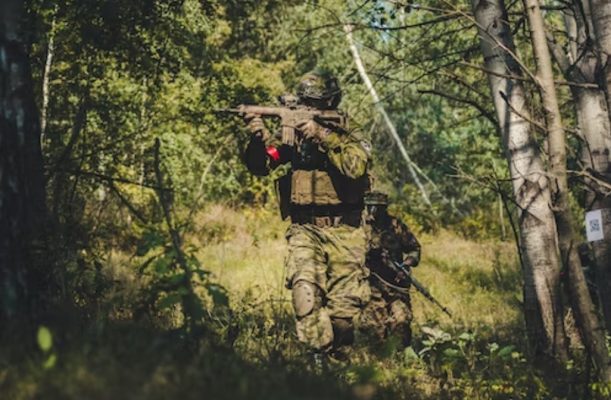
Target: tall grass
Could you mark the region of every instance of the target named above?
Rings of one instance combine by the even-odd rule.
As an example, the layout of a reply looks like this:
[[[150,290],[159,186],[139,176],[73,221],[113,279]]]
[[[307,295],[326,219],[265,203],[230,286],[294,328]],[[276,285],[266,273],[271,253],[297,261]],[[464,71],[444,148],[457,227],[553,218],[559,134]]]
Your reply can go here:
[[[285,289],[283,262],[286,251],[284,235],[287,225],[271,210],[234,210],[217,204],[201,211],[192,221],[193,228],[185,239],[185,245],[194,248],[203,268],[211,272],[210,279],[227,288],[230,308],[222,312],[211,310],[208,319],[211,329],[195,343],[172,325],[172,312],[142,319],[133,310],[148,282],[137,274],[142,260],[116,248],[100,260],[99,272],[109,285],[103,296],[96,300],[96,312],[88,316],[79,309],[58,309],[62,323],[50,323],[57,361],[53,366],[45,365],[45,354],[20,358],[13,341],[4,341],[0,346],[0,399],[171,399],[308,399],[461,399],[465,398],[500,399],[575,398],[588,391],[587,379],[577,367],[566,371],[548,371],[534,367],[523,342],[520,270],[513,243],[489,240],[481,241],[468,240],[447,231],[420,235],[424,257],[413,273],[436,298],[454,313],[451,319],[417,293],[411,295],[415,314],[413,347],[402,350],[397,341],[391,339],[381,346],[373,347],[359,336],[349,363],[331,363],[324,373],[314,368],[305,349],[296,340],[289,291]],[[22,337],[15,343],[35,345],[35,337]]]

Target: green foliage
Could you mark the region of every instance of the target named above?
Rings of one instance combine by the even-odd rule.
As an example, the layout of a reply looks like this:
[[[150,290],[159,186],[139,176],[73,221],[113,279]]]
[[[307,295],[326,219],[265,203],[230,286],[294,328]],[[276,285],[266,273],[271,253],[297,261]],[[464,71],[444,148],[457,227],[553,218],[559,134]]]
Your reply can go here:
[[[40,326],[38,330],[37,339],[38,344],[40,349],[44,352],[48,352],[51,348],[53,343],[52,340],[52,335],[49,329],[45,326]]]
[[[44,326],[39,326],[37,334],[37,343],[44,356],[44,360],[42,364],[42,368],[46,370],[53,368],[56,364],[57,360],[57,354],[52,351],[53,345],[53,336],[51,332],[48,327]]]
[[[431,1],[421,5],[383,1],[322,1],[68,0],[57,2],[30,0],[32,56],[36,90],[40,91],[51,37],[55,45],[50,74],[47,126],[42,142],[46,168],[48,206],[53,221],[55,258],[62,263],[58,285],[78,316],[68,324],[38,329],[37,342],[44,358],[31,365],[0,363],[0,387],[17,382],[21,398],[53,397],[60,398],[170,398],[194,396],[186,388],[218,398],[529,398],[549,398],[558,384],[525,356],[519,303],[520,274],[515,257],[507,257],[506,244],[489,240],[510,227],[506,210],[499,216],[498,193],[512,193],[485,78],[473,65],[481,64],[473,23],[448,8],[448,2]],[[274,103],[275,97],[292,89],[299,76],[317,66],[336,74],[344,91],[342,107],[373,144],[375,183],[391,194],[393,210],[418,233],[436,232],[435,238],[425,236],[422,272],[435,295],[457,313],[457,331],[450,329],[437,313],[415,299],[418,327],[414,348],[401,349],[392,339],[377,353],[368,348],[355,355],[351,367],[333,366],[329,376],[318,376],[307,363],[307,355],[296,339],[281,267],[283,224],[270,216],[275,206],[273,176],[262,179],[248,175],[240,156],[247,139],[242,121],[220,118],[213,110],[242,103]],[[342,26],[345,21],[355,23],[355,36],[366,67],[433,201],[432,208],[425,204],[355,69]],[[580,361],[571,367],[579,394],[587,384],[593,396],[608,396],[609,387],[587,381]],[[157,182],[153,145],[158,138],[162,146],[161,168],[166,181]],[[174,224],[169,228],[158,195],[167,198]],[[445,234],[447,227],[478,243]],[[466,11],[469,2],[461,1],[453,5]],[[581,212],[576,200],[571,206],[575,216]],[[230,211],[214,204],[230,205],[240,210]],[[525,52],[525,64],[532,66],[529,52]],[[518,43],[526,31],[517,30]],[[571,166],[580,152],[573,152]]]
[[[451,393],[453,397],[470,398],[507,399],[521,398],[536,399],[548,398],[549,393],[544,382],[531,367],[524,355],[517,351],[515,345],[506,345],[502,346],[495,342],[489,342],[480,338],[475,332],[464,332],[455,336],[436,328],[423,327],[422,332],[427,336],[422,342],[423,347],[418,354],[426,363],[432,374],[451,384]]]

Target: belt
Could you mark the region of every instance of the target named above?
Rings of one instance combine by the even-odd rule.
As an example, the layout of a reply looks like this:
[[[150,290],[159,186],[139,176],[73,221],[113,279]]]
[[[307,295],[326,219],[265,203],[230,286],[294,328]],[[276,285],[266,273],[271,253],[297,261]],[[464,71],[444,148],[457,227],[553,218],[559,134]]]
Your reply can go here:
[[[301,224],[312,224],[318,227],[324,228],[333,227],[337,227],[341,225],[346,225],[354,227],[359,227],[361,224],[361,213],[352,211],[350,212],[342,213],[338,215],[317,215],[297,213],[291,214],[291,219],[292,223]]]

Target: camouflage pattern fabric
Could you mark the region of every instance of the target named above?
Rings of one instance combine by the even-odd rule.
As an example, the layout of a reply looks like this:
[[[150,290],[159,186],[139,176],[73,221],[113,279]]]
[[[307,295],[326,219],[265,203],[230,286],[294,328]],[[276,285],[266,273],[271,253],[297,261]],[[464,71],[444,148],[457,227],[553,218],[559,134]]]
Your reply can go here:
[[[402,262],[408,258],[413,258],[416,264],[420,261],[420,244],[407,226],[398,219],[387,215],[385,220],[367,224],[365,226],[368,244],[367,262],[369,268],[384,273],[387,267],[386,263],[389,259],[393,261]]]
[[[286,270],[286,286],[290,289],[301,280],[315,284],[320,290],[318,295],[322,297],[321,306],[303,317],[297,318],[296,327],[299,340],[313,349],[324,351],[332,347],[334,338],[332,321],[336,318],[352,320],[368,302],[370,297],[370,289],[367,281],[368,271],[364,268],[365,252],[365,237],[363,229],[345,225],[323,228],[310,224],[292,224],[287,231],[288,253],[285,264]]]
[[[370,185],[367,173],[371,154],[371,146],[356,129],[350,129],[346,126],[336,130],[321,126],[310,120],[297,124],[297,134],[293,141],[286,140],[282,131],[272,135],[265,133],[263,124],[251,120],[250,129],[253,134],[244,152],[244,160],[249,170],[255,175],[264,176],[281,165],[290,164],[290,171],[278,181],[277,190],[283,217],[290,216],[293,222],[287,232],[288,248],[289,253],[286,259],[287,287],[293,291],[293,304],[297,320],[296,324],[298,339],[316,351],[326,351],[351,341],[354,319],[369,300],[370,290],[367,280],[368,272],[364,265],[366,246],[364,230],[360,227],[354,227],[358,222],[364,194]],[[341,223],[320,227],[312,217],[341,218]],[[338,91],[322,105],[324,109],[334,109],[340,98]],[[348,216],[355,212],[356,223]],[[318,108],[317,104],[308,104]]]
[[[417,264],[420,258],[420,244],[407,226],[397,219],[386,214],[381,221],[375,221],[365,225],[367,240],[367,247],[366,264],[371,272],[370,282],[372,295],[371,300],[361,315],[359,321],[359,328],[370,336],[377,340],[382,340],[391,335],[395,335],[401,338],[404,344],[408,345],[411,338],[410,324],[413,316],[409,294],[409,283],[402,279],[393,268],[388,265],[393,261],[402,262],[410,257]],[[404,288],[404,290],[398,290],[384,282]]]
[[[408,345],[411,339],[411,332],[410,325],[413,318],[409,294],[400,294],[395,290],[387,286],[379,279],[374,276],[370,279],[371,287],[371,299],[362,313],[359,319],[359,329],[376,342],[380,342],[391,336],[396,336],[401,339],[404,345]]]

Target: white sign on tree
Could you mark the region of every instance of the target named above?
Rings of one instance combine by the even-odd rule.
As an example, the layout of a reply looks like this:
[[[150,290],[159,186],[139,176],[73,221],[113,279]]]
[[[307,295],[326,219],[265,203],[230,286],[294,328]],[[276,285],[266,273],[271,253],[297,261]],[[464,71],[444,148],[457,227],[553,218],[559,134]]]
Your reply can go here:
[[[602,240],[604,239],[603,221],[602,210],[601,209],[592,211],[586,213],[586,227],[587,241],[592,242]]]

